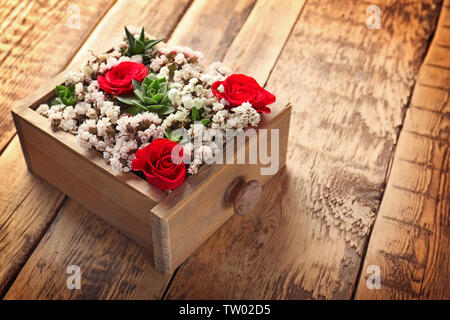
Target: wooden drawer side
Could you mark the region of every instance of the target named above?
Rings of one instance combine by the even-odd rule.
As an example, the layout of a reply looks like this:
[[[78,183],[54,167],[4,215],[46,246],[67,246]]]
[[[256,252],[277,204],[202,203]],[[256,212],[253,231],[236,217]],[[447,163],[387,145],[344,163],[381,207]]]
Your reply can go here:
[[[197,175],[189,178],[185,183],[156,205],[152,210],[153,231],[154,235],[154,253],[156,268],[161,272],[166,274],[171,272],[187,258],[215,231],[234,214],[231,205],[225,202],[224,196],[226,189],[235,178],[242,178],[246,181],[254,179],[258,180],[263,184],[269,180],[274,175],[260,175],[261,164],[228,164],[226,165],[215,165],[203,166]],[[279,129],[279,170],[285,165],[291,107],[287,106],[280,112],[269,117],[262,124],[260,128],[269,129]],[[250,140],[246,140],[245,145],[247,151],[249,147]],[[257,135],[250,138],[257,139]]]
[[[130,187],[112,175],[106,174],[99,168],[89,162],[82,159],[69,148],[19,116],[15,115],[15,121],[19,123],[21,134],[21,140],[22,148],[26,150],[27,162],[31,171],[51,184],[61,191],[77,201],[84,206],[148,249],[152,252],[152,235],[150,210],[156,203]]]

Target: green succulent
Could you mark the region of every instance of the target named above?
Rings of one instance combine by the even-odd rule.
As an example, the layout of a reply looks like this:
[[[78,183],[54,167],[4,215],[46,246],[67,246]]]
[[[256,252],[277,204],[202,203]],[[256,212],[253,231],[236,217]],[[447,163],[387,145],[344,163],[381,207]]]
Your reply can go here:
[[[133,106],[126,109],[123,113],[127,113],[135,115],[141,112],[148,111],[157,113],[160,116],[165,116],[172,113],[177,109],[172,105],[168,96],[169,84],[165,78],[157,79],[155,75],[151,74],[141,82],[132,79],[133,85],[134,96],[128,97],[117,97],[118,100],[125,104]]]
[[[147,40],[145,39],[145,35],[144,28],[142,28],[141,33],[139,39],[136,39],[129,31],[125,26],[125,33],[129,44],[129,48],[125,50],[124,54],[128,56],[138,55],[140,54],[145,55],[146,51],[154,46],[160,42],[164,40],[164,39]]]
[[[67,106],[72,106],[76,104],[77,103],[77,99],[75,91],[75,86],[73,83],[72,85],[68,87],[62,86],[56,86],[55,90],[57,97],[51,101],[52,106],[53,105],[58,104],[63,104]]]
[[[199,111],[196,107],[192,107],[191,112],[191,118],[193,123],[198,122],[196,121],[201,121],[204,126],[206,126],[209,124],[210,120],[209,118],[202,118],[202,115],[204,111],[204,108],[201,108]]]

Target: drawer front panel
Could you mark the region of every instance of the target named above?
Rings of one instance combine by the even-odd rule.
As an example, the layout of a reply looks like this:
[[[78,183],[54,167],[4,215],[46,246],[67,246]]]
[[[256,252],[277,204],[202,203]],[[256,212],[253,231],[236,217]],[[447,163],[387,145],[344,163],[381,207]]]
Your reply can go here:
[[[261,175],[261,167],[267,167],[259,164],[227,164],[225,165],[206,165],[202,167],[197,175],[186,180],[184,184],[155,206],[152,210],[152,222],[155,263],[158,270],[163,273],[170,273],[187,258],[215,231],[228,219],[234,214],[232,205],[226,201],[225,194],[230,184],[237,178],[241,178],[246,182],[253,180],[257,180],[263,184],[269,180],[273,175]],[[287,106],[280,112],[266,117],[260,128],[269,129],[279,129],[279,170],[285,165],[291,107]],[[245,145],[239,146],[248,149],[252,139],[257,139],[257,134],[246,141]],[[270,150],[270,139],[268,139],[268,150]]]
[[[114,176],[106,172],[81,157],[55,139],[23,120],[19,120],[28,160],[31,171],[51,184],[117,228],[152,252],[151,218],[150,211],[155,203],[119,180]]]

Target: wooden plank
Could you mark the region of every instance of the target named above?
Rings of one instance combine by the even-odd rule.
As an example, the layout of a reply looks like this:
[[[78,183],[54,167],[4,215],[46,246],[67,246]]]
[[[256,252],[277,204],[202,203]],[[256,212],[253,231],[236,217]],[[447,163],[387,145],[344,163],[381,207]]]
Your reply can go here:
[[[122,269],[115,264],[129,265],[130,255],[108,256],[103,258],[104,269],[98,270],[97,266],[88,264],[84,272],[103,277],[102,282],[96,283],[93,290],[90,285],[86,292],[71,293],[58,292],[58,285],[65,286],[64,282],[51,287],[45,285],[52,281],[53,272],[45,273],[35,281],[33,287],[27,286],[25,277],[19,276],[12,286],[8,295],[9,299],[17,298],[32,297],[44,287],[48,290],[44,296],[56,298],[61,297],[87,297],[103,299],[115,297],[126,298],[159,298],[168,282],[168,277],[154,277],[155,271],[150,263],[153,259],[150,252],[136,249],[132,255],[137,264],[145,261],[141,277],[136,277],[133,267]],[[57,243],[60,236],[64,236],[67,241],[61,239],[61,257],[54,259],[52,255],[54,245],[51,240],[41,244],[31,258],[25,265],[20,274],[28,274],[39,268],[34,262],[38,261],[45,264],[48,270],[62,270],[61,276],[62,278],[67,267],[63,262],[78,257],[86,257],[90,254],[98,255],[100,248],[113,253],[124,249],[118,246],[125,244],[131,247],[130,241],[126,236],[118,232],[99,239],[98,234],[101,230],[99,220],[76,205],[70,200],[63,205],[59,213],[60,220],[67,221],[55,223],[46,235],[47,239],[55,239]],[[132,21],[135,26],[144,25],[147,31],[163,37],[169,35],[177,21],[189,4],[189,0],[177,0],[160,2],[136,1],[127,0],[117,2],[99,24],[100,31],[94,30],[91,37],[86,41],[86,45],[80,50],[72,61],[79,60],[86,56],[86,50],[100,51],[109,41],[105,40],[104,34],[109,35],[107,27],[111,26],[120,33],[123,26],[121,21]],[[134,290],[119,293],[110,291],[110,288],[114,288],[118,279]],[[79,214],[84,215],[85,220],[77,222],[84,224],[80,231],[70,225],[73,217]],[[80,242],[75,246],[68,240],[77,232],[82,232],[85,240]],[[40,197],[50,200],[53,196],[49,193],[43,192]],[[98,241],[98,248],[90,249],[90,243]],[[158,16],[158,19],[148,19],[146,14]],[[148,282],[141,279],[154,279],[150,287]],[[102,231],[110,233],[110,226]],[[23,157],[17,151],[17,159]],[[123,258],[127,261],[119,262]],[[165,21],[164,25],[160,21]],[[104,221],[101,225],[105,225]]]
[[[215,298],[336,299],[351,298],[361,263],[361,254],[379,204],[392,152],[397,139],[397,128],[402,122],[403,108],[407,102],[426,47],[428,35],[433,31],[439,8],[437,1],[416,1],[412,2],[384,1],[378,3],[382,13],[382,30],[368,29],[366,25],[368,4],[357,1],[330,1],[308,1],[284,48],[266,86],[279,97],[286,98],[293,103],[287,166],[283,173],[274,177],[266,186],[254,215],[242,218],[234,216],[217,232],[179,269],[168,291],[167,298],[183,298],[192,299]]]
[[[185,15],[181,20],[170,39],[168,44],[185,45],[202,52],[204,55],[204,62],[209,63],[215,61],[222,61],[229,47],[243,25],[255,4],[257,0],[226,1],[216,0],[195,0]]]
[[[62,69],[73,53],[113,1],[99,1],[95,3],[83,1],[77,3],[83,10],[80,23],[80,29],[68,29],[66,23],[69,16],[67,11],[70,1],[51,2],[29,1],[25,2],[13,1],[3,1],[1,9],[0,65],[4,71],[0,76],[2,83],[0,90],[1,111],[0,118],[0,153],[13,136],[15,131],[9,110],[12,103],[35,89],[48,77],[52,76]],[[28,172],[17,138],[15,138],[0,156],[0,173],[2,177],[0,192],[0,266],[0,298],[9,286],[55,216],[57,210],[64,198],[60,192]],[[46,32],[50,26],[53,32]]]
[[[405,120],[404,127],[400,136],[385,194],[382,201],[369,245],[355,297],[361,299],[450,299],[450,184],[450,105],[449,92],[435,87],[423,86],[423,83],[448,86],[448,82],[433,83],[442,79],[442,75],[430,70],[429,63],[450,66],[450,54],[442,55],[437,59],[436,52],[450,45],[450,36],[444,42],[441,36],[444,25],[449,24],[449,13],[450,1],[444,1],[438,28],[419,76]],[[367,282],[369,275],[364,272],[371,264],[380,267],[381,285],[379,289],[369,289]],[[445,70],[440,70],[445,75]]]
[[[4,299],[152,299],[158,299],[170,277],[158,273],[153,267],[153,257],[150,253],[134,242],[72,200],[67,200],[64,205],[64,214],[59,214],[28,261]],[[80,280],[81,288],[72,290],[67,287],[67,281],[71,274],[67,274],[67,268],[73,264],[80,268],[81,275]]]
[[[423,84],[423,85],[441,88],[446,90],[450,88],[450,69],[445,68],[440,66],[425,64],[420,71],[419,80],[419,84]]]
[[[40,86],[42,82],[60,72],[67,64],[78,48],[94,27],[97,22],[105,13],[114,1],[110,0],[91,1],[85,0],[79,1],[75,4],[71,1],[24,1],[10,0],[2,2],[1,8],[0,43],[0,67],[3,71],[0,76],[0,99],[1,103],[0,116],[0,154],[16,132],[9,111],[13,103],[27,95]],[[68,9],[71,7],[80,9],[80,18],[79,29],[75,28],[76,24],[71,25],[71,16],[76,13],[76,9]]]
[[[447,58],[448,55],[450,55],[450,48],[445,47],[441,46],[431,46],[427,55],[427,64],[436,67],[441,67],[449,69],[450,68],[450,64]]]
[[[146,32],[158,38],[169,38],[173,32],[179,21],[191,4],[191,0],[175,0],[155,1],[141,0],[137,1],[123,0],[118,0],[108,13],[106,18],[101,20],[90,36],[72,59],[71,65],[78,65],[90,56],[90,50],[98,53],[102,53],[108,50],[113,46],[112,43],[116,40],[120,40],[123,33],[124,26],[144,27]],[[109,41],[97,41],[100,39],[112,39]],[[107,17],[118,17],[117,19],[111,19]],[[135,14],[129,14],[126,12],[132,12]]]
[[[228,66],[236,73],[240,73],[252,75],[262,86],[268,78],[270,72],[274,66],[283,46],[287,39],[291,30],[300,14],[305,2],[301,0],[293,1],[288,1],[259,0],[256,4],[241,30],[233,41],[224,58],[224,64]]]
[[[22,156],[18,137],[15,137],[1,156],[0,169],[2,177],[0,181],[0,222],[0,270],[0,297],[9,286],[26,260],[41,238],[43,233],[57,214],[57,209],[65,198],[61,193],[27,171],[25,162]],[[47,195],[45,198],[40,195]]]

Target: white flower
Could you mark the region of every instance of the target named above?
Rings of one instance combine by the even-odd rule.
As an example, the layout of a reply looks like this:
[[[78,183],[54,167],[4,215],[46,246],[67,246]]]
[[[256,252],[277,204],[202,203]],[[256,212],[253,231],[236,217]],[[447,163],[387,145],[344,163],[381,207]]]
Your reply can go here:
[[[223,109],[224,109],[224,105],[223,104],[218,102],[214,102],[213,104],[213,108],[212,108],[214,112],[217,112]]]
[[[192,100],[192,96],[188,95],[184,95],[182,98],[182,102],[184,107],[189,110],[193,108],[191,107],[194,107],[195,103],[193,99]]]
[[[168,61],[167,57],[164,55],[154,58],[150,65],[150,69],[154,72],[158,72],[161,68],[161,67],[165,65]]]
[[[240,126],[238,127],[244,128],[248,126],[249,125],[253,126],[257,126],[260,121],[260,116],[258,112],[254,109],[250,103],[246,102],[239,106],[231,109],[231,111],[235,113],[231,115],[233,116],[232,117],[240,122]]]
[[[47,117],[48,115],[49,108],[48,104],[41,104],[36,110],[37,113],[43,116]]]
[[[163,78],[168,79],[169,77],[170,70],[169,69],[167,66],[163,66],[165,67],[162,67],[157,75],[158,80],[159,79]]]
[[[72,71],[65,74],[65,85],[68,86],[79,82],[83,82],[85,78],[84,74],[78,71]]]
[[[76,128],[76,121],[72,119],[63,119],[60,124],[59,127],[65,131],[71,132],[75,132]]]
[[[63,118],[66,119],[74,119],[72,118],[76,117],[76,112],[75,114],[74,109],[72,106],[68,106],[63,109]]]
[[[116,123],[117,119],[118,120],[120,113],[120,107],[116,105],[112,104],[114,103],[110,101],[107,101],[103,102],[101,107],[100,110],[101,115],[104,116],[108,117],[110,119],[111,123]]]
[[[107,136],[107,129],[111,127],[111,124],[110,119],[105,117],[98,120],[97,125],[97,135],[102,136]]]
[[[178,53],[175,57],[175,63],[178,64],[183,64],[187,62],[187,61],[183,53],[179,52],[181,53]]]
[[[75,105],[74,110],[75,113],[79,115],[85,115],[87,111],[91,108],[91,105],[86,102],[82,101],[84,102],[79,102]]]
[[[78,100],[83,100],[84,96],[84,90],[83,83],[81,82],[79,82],[75,84],[75,93]]]

